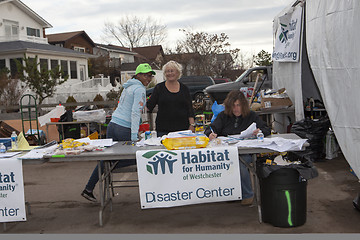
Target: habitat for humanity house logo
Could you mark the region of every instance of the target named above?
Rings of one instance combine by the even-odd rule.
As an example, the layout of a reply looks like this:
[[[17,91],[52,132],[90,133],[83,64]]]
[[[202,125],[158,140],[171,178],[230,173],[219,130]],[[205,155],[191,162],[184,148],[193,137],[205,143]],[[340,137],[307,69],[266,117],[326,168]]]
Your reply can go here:
[[[290,41],[295,39],[296,38],[296,34],[295,33],[298,27],[297,22],[298,24],[298,19],[291,19],[285,18],[283,23],[282,21],[280,24],[281,33],[279,35],[279,41],[284,44],[286,44],[290,39]]]
[[[149,159],[148,163],[146,166],[147,171],[152,174],[157,175],[159,172],[159,167],[160,169],[162,174],[166,174],[166,167],[171,175],[173,172],[173,164],[178,160],[173,158],[178,155],[177,154],[173,152],[169,151],[150,151],[145,153],[142,156],[145,158]]]
[[[289,30],[287,29],[287,25],[282,23],[280,23],[281,28],[281,32],[279,36],[279,39],[281,43],[286,43],[288,41],[288,37],[287,35]]]

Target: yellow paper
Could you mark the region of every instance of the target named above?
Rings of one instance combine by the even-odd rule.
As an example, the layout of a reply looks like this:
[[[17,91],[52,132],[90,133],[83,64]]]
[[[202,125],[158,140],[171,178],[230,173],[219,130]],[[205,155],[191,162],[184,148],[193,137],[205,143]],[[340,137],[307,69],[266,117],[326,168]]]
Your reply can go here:
[[[98,139],[99,137],[99,135],[97,131],[95,131],[95,132],[91,134],[88,136],[91,140]]]
[[[28,142],[24,136],[22,131],[21,133],[20,131],[20,135],[19,133],[17,140],[18,148],[16,149],[10,149],[7,151],[26,151],[31,150],[37,147],[38,146],[30,146]]]

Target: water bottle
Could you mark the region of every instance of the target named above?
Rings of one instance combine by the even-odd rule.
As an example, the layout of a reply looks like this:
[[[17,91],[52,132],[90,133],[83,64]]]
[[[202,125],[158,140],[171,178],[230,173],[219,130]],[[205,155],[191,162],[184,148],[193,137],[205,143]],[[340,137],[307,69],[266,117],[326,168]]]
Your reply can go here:
[[[0,153],[5,153],[6,151],[6,146],[2,143],[0,143]]]
[[[17,139],[17,135],[15,131],[13,131],[11,135],[11,145],[12,149],[17,149],[18,147]]]
[[[151,131],[151,138],[157,139],[155,138],[157,138],[157,132],[155,131]]]
[[[325,146],[326,152],[326,159],[332,159],[338,157],[338,147],[335,139],[335,135],[331,128],[328,129],[326,136],[326,148]]]
[[[264,135],[260,129],[258,133],[257,132],[257,137],[258,141],[263,142],[264,140]]]

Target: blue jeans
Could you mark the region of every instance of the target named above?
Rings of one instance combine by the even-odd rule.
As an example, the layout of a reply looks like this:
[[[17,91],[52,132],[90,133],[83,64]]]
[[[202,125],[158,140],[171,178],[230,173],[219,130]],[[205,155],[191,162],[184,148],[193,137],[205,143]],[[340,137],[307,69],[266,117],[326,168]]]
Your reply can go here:
[[[242,199],[245,199],[253,197],[254,195],[252,188],[252,185],[249,171],[245,164],[240,161],[240,169],[241,181],[242,195]],[[252,161],[252,156],[249,154],[240,154],[241,158],[246,162],[250,164]]]
[[[132,129],[123,127],[114,123],[110,122],[107,128],[107,138],[111,138],[115,141],[131,141],[131,130]],[[98,165],[97,164],[91,175],[85,188],[87,191],[92,192],[96,185],[99,179]],[[123,160],[119,161],[115,168],[119,168],[127,166],[136,164],[136,162],[133,158],[128,160]],[[101,172],[105,171],[104,170],[104,162],[100,160]],[[110,161],[113,163],[116,161]]]

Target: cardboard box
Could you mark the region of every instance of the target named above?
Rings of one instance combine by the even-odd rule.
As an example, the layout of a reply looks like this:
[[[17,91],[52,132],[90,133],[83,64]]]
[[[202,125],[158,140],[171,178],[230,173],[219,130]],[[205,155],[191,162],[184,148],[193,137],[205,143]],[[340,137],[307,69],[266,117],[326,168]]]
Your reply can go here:
[[[286,108],[292,106],[293,104],[290,98],[274,98],[268,97],[270,98],[262,98],[261,103],[261,108],[264,109],[277,109]]]

